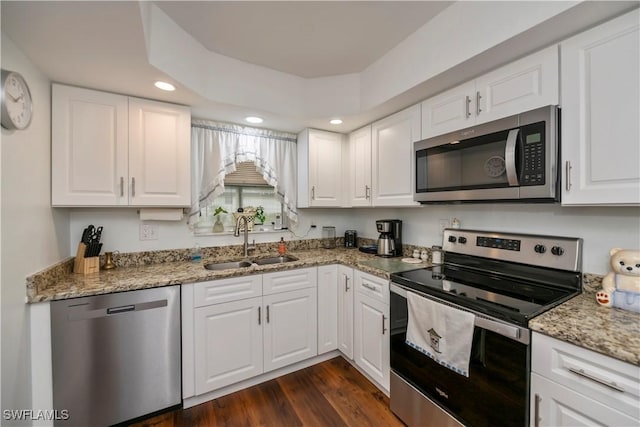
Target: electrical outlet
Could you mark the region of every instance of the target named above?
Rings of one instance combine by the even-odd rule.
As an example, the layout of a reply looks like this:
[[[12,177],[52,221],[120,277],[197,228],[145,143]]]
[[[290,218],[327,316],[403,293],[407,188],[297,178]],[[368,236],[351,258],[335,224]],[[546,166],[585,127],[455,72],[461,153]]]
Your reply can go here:
[[[158,225],[150,224],[141,224],[139,228],[139,241],[152,240],[158,240]]]
[[[437,222],[439,222],[439,235],[442,236],[443,236],[444,229],[449,227],[450,225],[449,219],[441,219]]]

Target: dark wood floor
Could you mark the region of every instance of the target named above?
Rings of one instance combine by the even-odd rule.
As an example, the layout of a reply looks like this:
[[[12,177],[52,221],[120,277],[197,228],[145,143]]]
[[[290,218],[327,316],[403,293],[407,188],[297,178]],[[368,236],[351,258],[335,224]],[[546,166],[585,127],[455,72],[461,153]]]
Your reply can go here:
[[[325,362],[185,410],[178,410],[160,415],[135,424],[132,427],[252,426],[359,426],[403,426],[404,424],[389,411],[389,399],[353,367],[340,356]]]

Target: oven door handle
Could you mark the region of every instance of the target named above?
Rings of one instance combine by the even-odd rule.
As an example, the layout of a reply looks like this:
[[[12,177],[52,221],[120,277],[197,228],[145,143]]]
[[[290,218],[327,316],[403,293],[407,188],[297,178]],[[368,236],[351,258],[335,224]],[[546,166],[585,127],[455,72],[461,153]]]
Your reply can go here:
[[[506,143],[505,150],[505,167],[509,186],[515,186],[519,185],[517,173],[516,162],[516,152],[518,136],[520,129],[516,128],[509,131]]]
[[[474,323],[476,327],[488,330],[517,341],[528,343],[528,336],[523,336],[522,332],[522,328],[492,320],[481,316],[478,314],[470,310],[462,310],[470,312],[475,315]],[[406,299],[409,291],[402,287],[394,283],[390,283],[390,291]],[[461,309],[445,302],[443,303],[457,309]],[[442,303],[441,301],[434,299],[428,298],[435,302]]]

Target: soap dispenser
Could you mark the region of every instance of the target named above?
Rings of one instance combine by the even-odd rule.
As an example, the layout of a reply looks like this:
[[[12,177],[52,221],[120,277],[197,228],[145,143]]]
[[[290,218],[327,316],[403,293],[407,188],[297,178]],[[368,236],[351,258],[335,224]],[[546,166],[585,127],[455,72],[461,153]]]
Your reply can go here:
[[[286,252],[286,247],[283,236],[282,236],[278,245],[278,252],[280,256],[284,256]]]

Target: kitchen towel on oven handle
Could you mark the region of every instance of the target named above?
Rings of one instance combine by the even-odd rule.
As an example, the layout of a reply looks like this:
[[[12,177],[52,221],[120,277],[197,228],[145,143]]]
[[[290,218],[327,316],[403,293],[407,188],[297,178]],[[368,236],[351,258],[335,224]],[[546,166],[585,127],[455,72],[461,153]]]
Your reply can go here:
[[[407,292],[408,320],[406,336],[406,344],[428,356],[440,364],[465,377],[469,376],[469,365],[473,336],[475,318],[474,314],[441,304],[425,298],[411,292]]]

